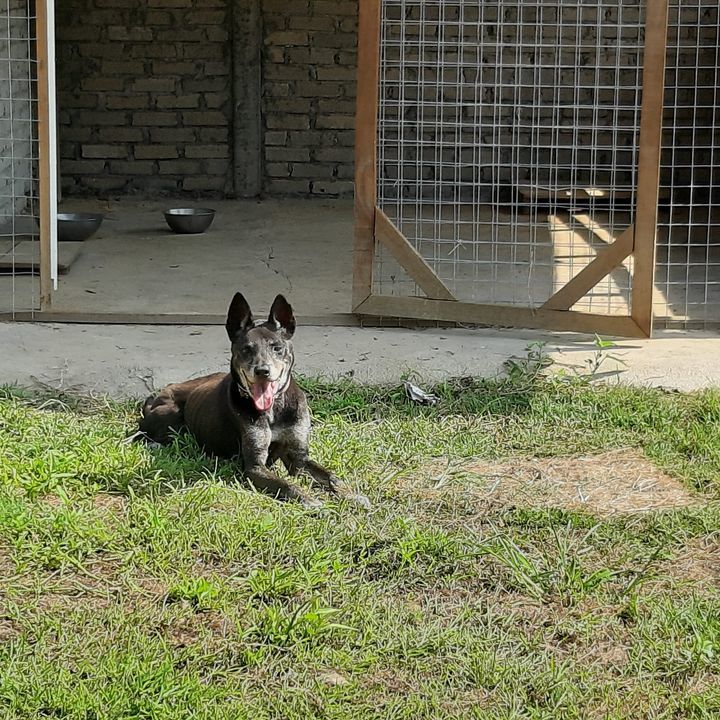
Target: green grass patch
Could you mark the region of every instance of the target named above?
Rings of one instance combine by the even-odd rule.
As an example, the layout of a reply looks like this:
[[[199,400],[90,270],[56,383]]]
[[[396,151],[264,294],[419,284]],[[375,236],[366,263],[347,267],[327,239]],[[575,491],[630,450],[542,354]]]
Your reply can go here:
[[[233,463],[205,457],[187,436],[160,450],[122,442],[135,429],[137,404],[82,398],[41,396],[9,387],[0,391],[0,715],[4,718],[442,718],[714,718],[720,716],[720,579],[713,559],[720,551],[720,392],[712,390],[686,395],[653,389],[595,384],[581,377],[546,377],[532,365],[515,364],[503,380],[457,379],[432,388],[441,401],[433,408],[410,404],[401,386],[382,387],[304,379],[314,418],[312,453],[374,502],[370,513],[331,499],[316,514],[249,490]],[[450,487],[428,484],[427,467],[446,461],[570,457],[634,447],[698,498],[693,506],[603,519],[570,507],[541,507],[528,500],[511,505],[476,504],[469,479],[458,476]]]

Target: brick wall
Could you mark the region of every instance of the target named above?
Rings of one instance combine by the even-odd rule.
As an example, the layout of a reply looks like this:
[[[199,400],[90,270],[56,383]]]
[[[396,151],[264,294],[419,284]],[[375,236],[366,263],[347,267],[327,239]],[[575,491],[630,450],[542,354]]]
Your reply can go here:
[[[232,191],[230,130],[231,116],[229,13],[227,0],[68,0],[57,4],[59,132],[63,192],[67,194],[176,193],[226,193]]]
[[[58,5],[59,71],[62,173],[65,192],[90,193],[152,192],[241,194],[238,167],[252,167],[261,180],[251,186],[268,194],[341,195],[352,193],[358,0],[66,0]],[[591,178],[575,178],[572,182],[632,182],[633,133],[619,129],[634,114],[632,92],[622,92],[618,109],[612,84],[633,81],[640,54],[631,48],[622,54],[618,68],[600,66],[603,91],[580,86],[594,83],[593,47],[574,58],[562,51],[579,40],[574,36],[557,37],[557,13],[583,12],[582,41],[587,46],[611,44],[620,32],[632,40],[643,2],[631,0],[607,11],[594,32],[591,7],[546,3],[404,3],[405,46],[425,40],[422,63],[405,47],[404,98],[412,101],[412,92],[433,102],[428,106],[406,106],[398,116],[399,69],[389,70],[383,90],[389,102],[385,116],[387,136],[391,144],[401,119],[413,133],[420,126],[428,142],[437,128],[444,128],[438,139],[448,146],[439,167],[433,146],[403,157],[409,173],[419,172],[428,184],[455,185],[451,147],[462,124],[460,182],[505,182],[513,165],[546,166],[548,177],[577,143],[576,161],[598,169]],[[253,41],[257,47],[257,98],[234,79],[232,61]],[[543,91],[538,106],[532,86],[535,72],[553,73],[557,64],[565,66],[559,94]],[[399,191],[397,165],[391,147],[381,171],[389,193]],[[589,151],[595,121],[615,134],[605,149]],[[251,10],[259,20],[246,37],[238,37],[238,18]],[[473,146],[491,148],[496,154],[486,168],[473,155]],[[556,137],[524,127],[556,122],[564,127]],[[577,102],[600,107],[594,121],[572,108]],[[476,111],[484,129],[476,138],[468,118]],[[242,123],[259,117],[257,138],[246,132]],[[388,3],[388,20],[399,23],[400,5]],[[391,25],[387,33],[395,52],[404,47]],[[442,55],[448,77],[432,75]],[[462,31],[465,39],[462,58],[453,47]],[[619,161],[624,167],[622,177],[608,168]],[[442,11],[445,24],[440,36],[436,14]],[[471,54],[484,43],[484,57]],[[575,133],[578,119],[588,127]],[[555,113],[553,103],[568,105]]]
[[[265,188],[271,194],[295,193],[317,195],[340,195],[352,193],[355,97],[355,80],[358,0],[263,0],[264,45],[263,52],[263,101]]]
[[[31,187],[32,169],[30,157],[32,148],[32,99],[27,37],[28,31],[27,9],[24,0],[6,0],[0,7],[0,235],[12,228],[14,216],[26,210]],[[7,99],[12,97],[12,107]]]
[[[352,193],[356,43],[358,0],[68,0],[58,4],[58,74],[62,185],[66,194],[177,193],[212,192],[229,195],[236,192],[232,154],[242,126],[233,129],[233,94],[232,63],[233,43],[253,42],[253,38],[232,38],[233,12],[238,17],[254,3],[260,20],[256,38],[263,85],[255,114],[263,114],[256,153],[261,187],[268,194],[339,195]],[[254,110],[243,107],[246,97],[235,85],[236,123],[244,123]]]

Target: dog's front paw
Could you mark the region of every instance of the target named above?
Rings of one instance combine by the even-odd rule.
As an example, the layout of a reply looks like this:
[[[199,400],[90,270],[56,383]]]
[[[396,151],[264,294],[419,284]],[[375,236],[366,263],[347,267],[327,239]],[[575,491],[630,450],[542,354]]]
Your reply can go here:
[[[343,496],[345,500],[362,508],[368,510],[372,509],[372,505],[369,499],[364,495],[357,493],[351,493]]]
[[[315,511],[322,509],[324,507],[324,503],[319,499],[307,496],[304,496],[298,499],[303,508],[308,510]]]

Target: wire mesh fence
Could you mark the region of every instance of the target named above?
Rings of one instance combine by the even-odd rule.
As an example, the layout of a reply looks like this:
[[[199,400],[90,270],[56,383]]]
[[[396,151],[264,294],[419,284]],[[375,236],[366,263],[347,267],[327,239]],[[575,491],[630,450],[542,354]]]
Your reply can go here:
[[[660,205],[658,224],[654,306],[657,325],[688,327],[717,326],[720,322],[720,18],[717,0],[671,0],[669,8],[664,124],[661,170]]]
[[[32,311],[39,307],[39,220],[40,214],[37,177],[38,158],[37,127],[37,114],[35,31],[35,3],[28,0],[0,0],[0,312]]]
[[[381,0],[381,19],[377,202],[459,301],[539,308],[633,223],[636,200],[646,0]],[[705,326],[718,324],[720,297],[720,213],[718,206],[720,15],[717,0],[670,0],[654,309],[658,325]],[[0,0],[0,312],[34,310],[39,306],[39,232],[35,4],[29,0]],[[629,314],[634,271],[630,258],[596,285],[573,309],[605,314]],[[374,266],[373,289],[382,295],[423,294],[399,265],[379,246]]]
[[[378,130],[378,204],[460,301],[539,307],[633,222],[641,100],[644,4],[625,0],[593,2],[507,2],[384,0],[382,5],[379,121]],[[631,263],[624,264],[574,306],[592,312],[628,314],[632,276]],[[374,285],[382,294],[419,294],[414,284],[381,249],[375,266]]]

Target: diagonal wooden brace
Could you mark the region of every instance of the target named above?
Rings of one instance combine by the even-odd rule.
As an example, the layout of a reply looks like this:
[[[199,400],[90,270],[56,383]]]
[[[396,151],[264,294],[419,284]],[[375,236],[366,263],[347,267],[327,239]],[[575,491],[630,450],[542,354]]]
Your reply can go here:
[[[598,283],[623,262],[626,258],[632,254],[634,245],[634,226],[630,226],[611,244],[601,249],[593,260],[542,305],[542,309],[553,310],[568,310],[579,300],[583,297]]]
[[[375,208],[375,238],[382,243],[391,253],[395,259],[430,299],[451,300],[457,299],[418,252],[381,209]]]

